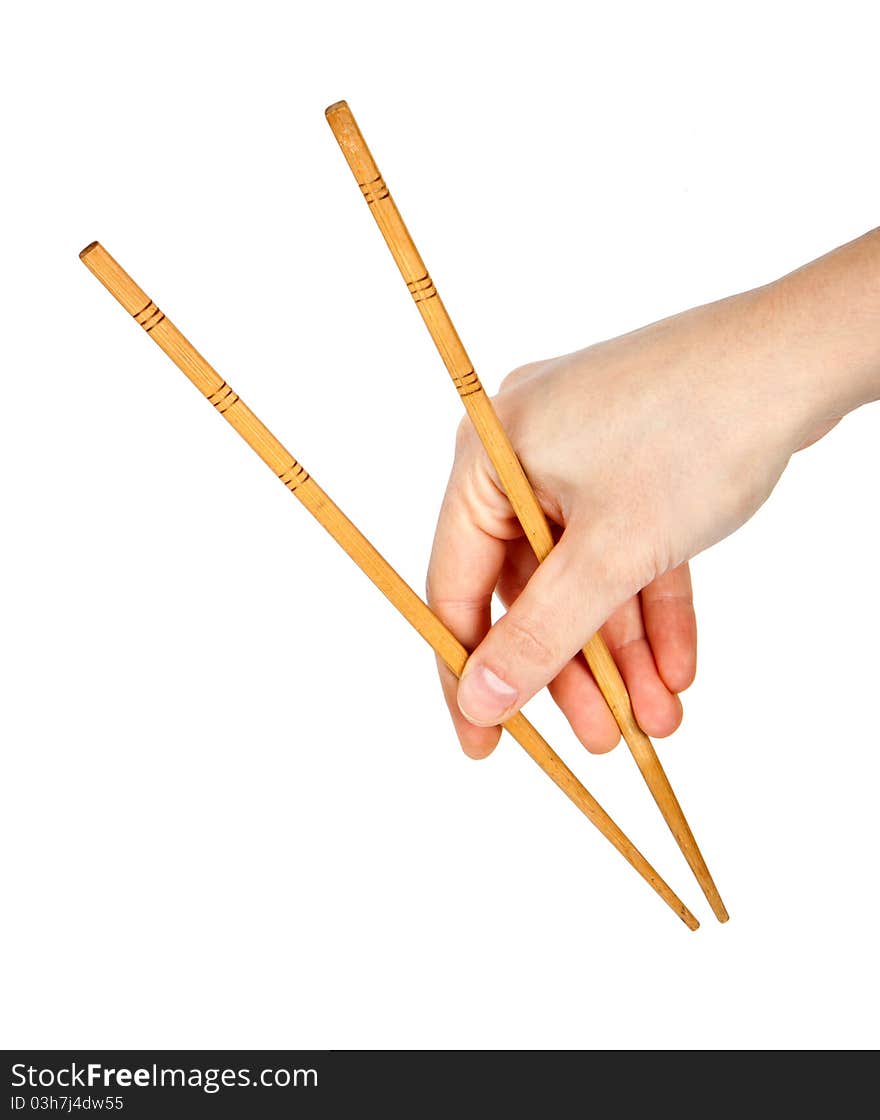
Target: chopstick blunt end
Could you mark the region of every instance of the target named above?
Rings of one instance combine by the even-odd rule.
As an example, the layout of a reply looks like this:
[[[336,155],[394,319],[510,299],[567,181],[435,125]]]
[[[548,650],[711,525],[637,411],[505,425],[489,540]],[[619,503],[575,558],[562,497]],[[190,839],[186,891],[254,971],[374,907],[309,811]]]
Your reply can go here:
[[[325,117],[367,202],[371,205],[388,197],[388,193],[377,166],[372,156],[355,118],[347,102],[343,100],[332,104],[325,112]]]
[[[86,247],[79,255],[82,262],[125,309],[135,318],[139,325],[150,331],[165,317],[146,294],[99,242],[95,241]]]

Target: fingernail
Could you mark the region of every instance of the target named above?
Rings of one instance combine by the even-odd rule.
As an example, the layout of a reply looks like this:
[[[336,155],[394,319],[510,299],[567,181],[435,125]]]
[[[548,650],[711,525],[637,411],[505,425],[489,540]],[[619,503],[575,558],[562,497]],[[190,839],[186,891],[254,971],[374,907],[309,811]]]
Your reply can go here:
[[[482,666],[477,666],[462,677],[458,692],[458,704],[463,715],[471,722],[479,726],[492,726],[498,724],[502,716],[516,703],[517,691],[489,669]]]

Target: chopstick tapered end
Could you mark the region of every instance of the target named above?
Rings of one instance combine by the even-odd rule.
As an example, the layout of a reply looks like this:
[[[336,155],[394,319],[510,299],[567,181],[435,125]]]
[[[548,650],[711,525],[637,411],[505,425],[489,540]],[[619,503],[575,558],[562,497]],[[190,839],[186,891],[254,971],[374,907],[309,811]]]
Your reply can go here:
[[[350,112],[348,104],[346,100],[341,100],[332,104],[325,109],[325,116],[329,118],[338,112],[345,111]]]
[[[692,864],[692,867],[715,917],[722,924],[728,922],[730,916],[724,903],[713,881],[707,870],[703,876],[698,875]]]
[[[99,242],[96,240],[87,245],[79,254],[79,259],[83,260],[94,250],[99,247]]]

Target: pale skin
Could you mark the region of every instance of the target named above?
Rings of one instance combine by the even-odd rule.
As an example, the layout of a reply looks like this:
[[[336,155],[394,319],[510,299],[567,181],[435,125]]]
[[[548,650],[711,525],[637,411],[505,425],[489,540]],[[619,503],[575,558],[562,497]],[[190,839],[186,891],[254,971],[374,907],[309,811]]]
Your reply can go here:
[[[663,737],[677,729],[683,715],[679,695],[693,682],[696,666],[696,628],[688,561],[741,526],[766,501],[793,454],[821,438],[848,412],[880,397],[880,230],[875,230],[768,285],[678,315],[575,353],[521,367],[504,381],[494,404],[560,542],[540,569],[468,419],[459,428],[454,464],[437,526],[428,579],[428,599],[433,609],[472,653],[460,683],[441,665],[442,686],[461,745],[471,758],[484,758],[495,748],[502,723],[546,685],[579,739],[591,752],[607,752],[618,742],[618,729],[578,650],[600,628],[627,684],[640,725],[650,736]],[[492,627],[490,605],[496,593],[508,611]]]

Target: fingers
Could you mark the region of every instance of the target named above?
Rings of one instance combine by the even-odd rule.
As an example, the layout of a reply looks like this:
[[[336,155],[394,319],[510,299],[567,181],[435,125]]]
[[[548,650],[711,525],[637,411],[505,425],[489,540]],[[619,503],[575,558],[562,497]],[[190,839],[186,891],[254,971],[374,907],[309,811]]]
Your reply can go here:
[[[620,735],[618,726],[582,655],[579,651],[548,686],[551,695],[566,717],[576,737],[592,754],[603,754],[609,752],[617,745]]]
[[[606,753],[614,748],[619,740],[619,730],[616,722],[581,654],[577,653],[549,685],[551,696],[566,717],[576,737],[591,753]],[[523,538],[508,543],[506,560],[496,589],[506,608],[517,599],[537,567],[537,560],[528,540]]]
[[[600,754],[614,747],[619,737],[616,723],[578,651],[605,615],[613,611],[602,630],[632,698],[636,718],[649,736],[669,736],[681,723],[682,709],[677,693],[690,685],[695,673],[696,635],[689,571],[685,565],[652,582],[634,597],[621,579],[625,567],[614,563],[611,551],[587,534],[569,528],[540,569],[508,505],[486,474],[472,471],[452,479],[440,514],[428,576],[428,600],[433,609],[472,654],[460,683],[444,665],[439,667],[444,696],[464,752],[474,758],[486,757],[499,741],[500,725],[546,684],[581,742],[590,750]],[[495,626],[491,627],[491,599],[496,586],[510,610]]]
[[[602,629],[602,633],[623,677],[631,698],[637,721],[648,736],[663,737],[670,734],[679,726],[682,716],[682,706],[676,694],[669,689],[659,673],[643,622],[639,596],[634,596],[621,606],[611,617]]]
[[[690,574],[688,565],[684,564],[655,580],[643,589],[640,595],[646,635],[653,651],[655,663],[660,676],[669,690],[676,693],[682,692],[692,684],[696,670],[696,653],[697,635]]]
[[[465,483],[453,480],[444,500],[437,526],[427,580],[428,604],[469,651],[478,645],[491,625],[491,599],[505,555],[506,542],[487,532],[476,523],[473,515],[474,503]],[[468,756],[477,759],[486,757],[494,748],[500,738],[500,727],[478,727],[467,721],[456,703],[458,681],[445,665],[438,663],[443,692],[462,748]]]
[[[600,545],[582,533],[573,533],[570,526],[545,562],[537,569],[505,616],[495,624],[469,659],[458,689],[458,706],[471,722],[483,727],[498,724],[517,711],[530,697],[556,677],[620,598],[619,587],[608,575],[620,571]]]

